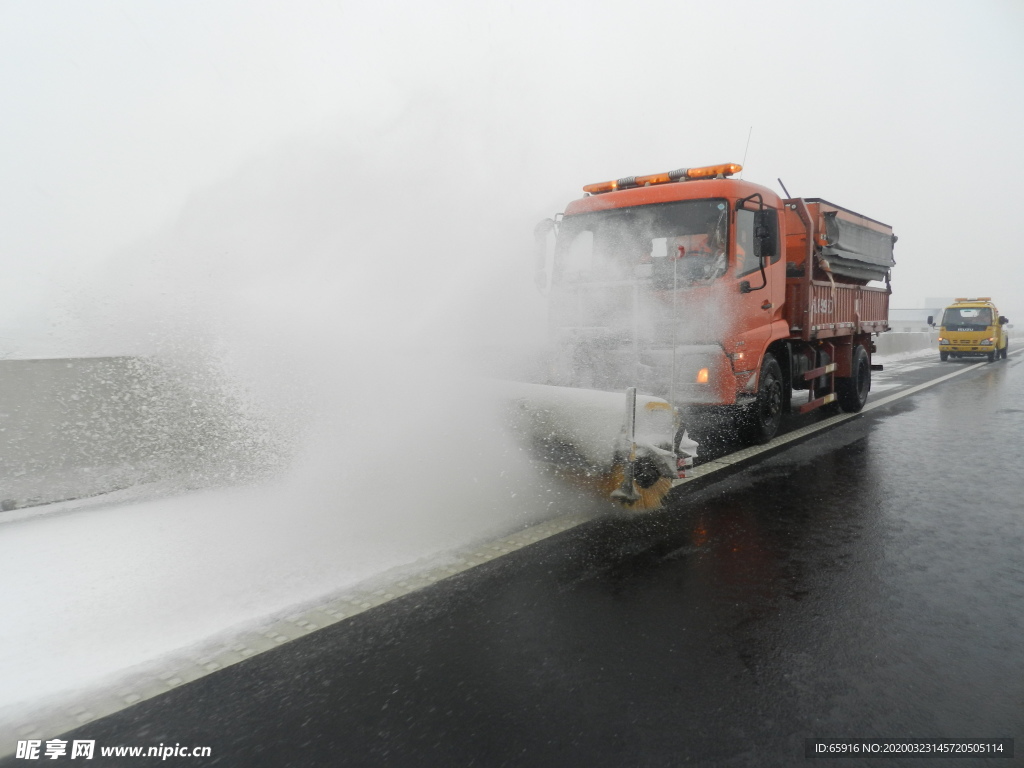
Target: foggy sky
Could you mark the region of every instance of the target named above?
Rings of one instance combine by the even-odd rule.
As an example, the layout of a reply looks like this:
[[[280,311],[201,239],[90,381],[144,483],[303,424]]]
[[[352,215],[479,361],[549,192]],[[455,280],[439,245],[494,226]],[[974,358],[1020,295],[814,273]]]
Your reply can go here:
[[[536,220],[561,211],[585,183],[716,162],[745,162],[744,178],[776,188],[779,176],[795,196],[821,197],[892,225],[898,235],[892,307],[917,307],[929,296],[991,295],[1012,321],[1024,322],[1024,266],[1011,241],[1017,219],[1014,186],[1024,165],[1019,130],[1024,121],[1024,7],[1012,0],[975,2],[600,2],[481,2],[442,0],[436,3],[317,1],[46,2],[0,1],[0,260],[7,289],[0,311],[0,335],[47,331],[80,288],[142,242],[153,242],[188,210],[246,167],[295,148],[306,154],[312,189],[316,188],[315,152],[334,153],[331,171],[345,174],[344,157],[377,157],[401,193],[379,186],[359,210],[400,211],[422,196],[454,194],[451,221],[502,221],[506,240],[521,229],[525,245]],[[491,252],[484,232],[478,246],[461,242],[462,258],[514,258],[507,247]],[[287,182],[301,191],[304,176],[291,167]],[[524,249],[521,268],[528,279],[532,260]],[[338,199],[337,216],[345,217],[346,200]],[[402,173],[403,164],[431,173]],[[426,259],[439,245],[426,241]]]

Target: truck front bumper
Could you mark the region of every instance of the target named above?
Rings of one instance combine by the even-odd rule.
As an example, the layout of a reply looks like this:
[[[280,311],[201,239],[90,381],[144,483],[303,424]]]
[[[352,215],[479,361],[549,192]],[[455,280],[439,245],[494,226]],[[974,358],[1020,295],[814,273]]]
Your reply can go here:
[[[939,347],[939,352],[947,352],[954,355],[971,356],[985,356],[997,350],[995,345],[986,346],[974,345],[943,345]]]

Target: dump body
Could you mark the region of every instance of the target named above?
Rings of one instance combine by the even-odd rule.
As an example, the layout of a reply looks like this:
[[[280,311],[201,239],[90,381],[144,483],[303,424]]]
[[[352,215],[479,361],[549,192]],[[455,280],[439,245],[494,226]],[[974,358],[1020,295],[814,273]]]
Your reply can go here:
[[[836,400],[853,411],[862,406],[870,386],[871,335],[888,329],[889,273],[895,239],[889,226],[820,199],[783,199],[766,187],[726,177],[730,171],[702,180],[670,179],[671,174],[659,174],[651,184],[633,178],[586,187],[597,192],[569,204],[559,225],[551,281],[550,324],[558,349],[552,371],[552,383],[615,390],[635,386],[679,406],[722,406],[736,409],[737,421],[746,422],[767,400],[772,422],[750,433],[751,442],[765,442],[778,427],[779,411],[789,407],[793,390],[809,390],[805,410]]]
[[[793,199],[784,201],[785,209],[786,300],[785,316],[793,336],[805,341],[888,331],[889,271],[894,263],[892,256],[893,236],[890,226],[819,199]],[[885,287],[870,287],[869,281],[886,281]]]

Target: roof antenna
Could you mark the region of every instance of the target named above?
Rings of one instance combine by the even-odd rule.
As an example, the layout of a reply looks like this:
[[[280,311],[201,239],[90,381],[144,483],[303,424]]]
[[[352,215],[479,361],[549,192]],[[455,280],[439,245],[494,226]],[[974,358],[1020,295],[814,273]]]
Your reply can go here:
[[[752,127],[751,125],[748,132],[748,136],[744,152],[743,159],[741,166],[745,167],[746,165],[747,154],[749,149],[750,138],[752,133]],[[742,179],[743,175],[742,170],[738,178]]]
[[[786,188],[784,184],[780,178],[776,178],[779,184],[788,199],[792,199],[792,197]]]

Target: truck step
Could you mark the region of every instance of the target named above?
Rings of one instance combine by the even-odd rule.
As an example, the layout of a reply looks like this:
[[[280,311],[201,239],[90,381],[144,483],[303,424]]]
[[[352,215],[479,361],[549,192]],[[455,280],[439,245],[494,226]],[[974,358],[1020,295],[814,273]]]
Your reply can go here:
[[[835,393],[829,393],[824,396],[808,402],[802,405],[798,409],[798,413],[803,414],[835,401],[837,397]]]
[[[827,365],[817,368],[805,372],[803,376],[804,380],[809,381],[832,372],[836,369],[836,363],[829,363]]]

